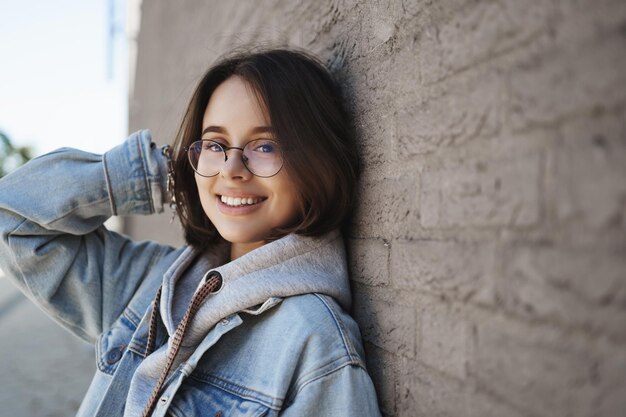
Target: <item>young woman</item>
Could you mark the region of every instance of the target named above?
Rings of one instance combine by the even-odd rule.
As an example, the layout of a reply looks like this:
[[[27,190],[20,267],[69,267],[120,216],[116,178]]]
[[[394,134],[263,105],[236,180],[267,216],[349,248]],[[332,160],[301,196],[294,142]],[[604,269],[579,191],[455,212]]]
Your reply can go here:
[[[84,416],[380,416],[375,392],[365,366],[359,328],[349,314],[351,299],[341,228],[354,203],[358,166],[357,151],[337,89],[326,69],[311,55],[294,50],[268,50],[238,54],[221,60],[204,75],[192,97],[172,151],[155,146],[148,130],[132,134],[125,142],[101,156],[65,148],[35,159],[0,181],[0,267],[33,300],[71,332],[96,344],[97,371],[77,415]],[[153,242],[136,242],[106,229],[102,223],[111,216],[158,213],[170,199],[175,202],[188,246],[175,248]]]

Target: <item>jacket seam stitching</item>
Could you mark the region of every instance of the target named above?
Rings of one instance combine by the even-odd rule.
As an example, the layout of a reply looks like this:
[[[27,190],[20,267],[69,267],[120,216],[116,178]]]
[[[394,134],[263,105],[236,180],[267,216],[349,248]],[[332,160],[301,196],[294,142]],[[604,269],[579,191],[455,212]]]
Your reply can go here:
[[[344,348],[346,349],[346,352],[351,361],[354,361],[355,357],[353,347],[351,343],[348,340],[345,335],[346,333],[345,329],[343,325],[337,317],[333,308],[325,301],[319,293],[313,293],[325,306],[329,311],[337,327],[342,339]]]
[[[156,211],[153,202],[153,198],[149,182],[150,183],[147,170],[147,163],[145,155],[141,145],[141,138],[138,138],[136,142],[137,144],[138,150],[140,157],[141,165],[144,176],[144,185],[149,196],[150,212],[153,213]]]
[[[109,201],[111,209],[113,215],[117,215],[116,205],[113,197],[113,193],[108,171],[107,154],[105,153],[102,160],[103,162],[103,166],[105,177],[105,181],[107,189],[109,196]]]
[[[143,359],[144,359],[148,356],[145,356],[145,351],[146,347],[138,343],[131,340],[131,342],[129,342],[128,350],[138,355]]]
[[[222,390],[240,398],[255,402],[262,405],[275,410],[280,410],[281,406],[285,399],[272,396],[238,384],[231,382],[210,374],[197,372],[192,374],[188,377],[197,381],[211,385],[218,389]],[[272,402],[265,401],[236,391],[223,385],[217,383],[216,381],[220,381],[226,384],[266,397],[270,398]],[[274,402],[274,401],[281,404],[275,406]]]
[[[360,368],[365,369],[361,364],[349,361],[340,365],[310,379],[303,382],[289,395],[288,399],[285,403],[287,407],[293,404],[297,395],[306,387],[311,384],[315,382],[323,379],[328,377],[344,368],[348,366],[356,366]]]
[[[363,365],[358,361],[353,360],[348,356],[342,356],[320,366],[315,369],[300,376],[293,384],[293,388],[288,389],[286,397],[288,399],[292,398],[305,386],[311,382],[323,376],[331,373],[347,365],[355,365],[363,368]],[[328,369],[318,374],[319,371],[325,368],[329,368]]]
[[[54,223],[64,219],[74,213],[77,209],[90,207],[96,205],[100,204],[110,198],[106,197],[94,201],[78,205],[72,208],[68,211],[59,216],[52,220],[44,223],[40,223],[39,225],[44,227],[48,230],[55,230],[47,227]],[[64,234],[69,234],[64,232],[58,232]],[[79,236],[85,236],[83,235],[76,235]]]
[[[140,320],[141,319],[137,320],[137,316],[134,311],[133,312],[129,305],[122,313],[120,317],[123,316],[131,322],[135,327],[136,330],[139,326]]]

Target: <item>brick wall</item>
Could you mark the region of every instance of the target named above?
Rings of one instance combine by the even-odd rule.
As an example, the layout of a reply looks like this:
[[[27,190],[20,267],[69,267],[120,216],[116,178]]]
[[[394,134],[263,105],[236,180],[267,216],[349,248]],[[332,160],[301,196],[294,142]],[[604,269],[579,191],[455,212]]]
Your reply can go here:
[[[619,0],[461,0],[329,1],[311,2],[281,1],[229,2],[144,0],[143,4],[135,93],[131,99],[130,130],[149,126],[160,143],[172,138],[195,82],[216,56],[234,46],[257,40],[304,47],[323,57],[341,80],[355,120],[365,168],[360,185],[360,204],[349,241],[355,301],[354,314],[362,328],[370,368],[385,416],[551,417],[558,416],[626,416],[626,2]],[[175,240],[179,230],[162,222],[157,228],[136,222],[131,229],[136,236]]]

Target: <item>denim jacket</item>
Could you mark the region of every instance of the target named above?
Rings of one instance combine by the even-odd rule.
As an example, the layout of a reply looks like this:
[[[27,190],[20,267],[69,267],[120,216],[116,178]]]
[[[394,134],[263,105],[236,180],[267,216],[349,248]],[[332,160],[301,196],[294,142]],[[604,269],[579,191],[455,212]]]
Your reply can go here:
[[[97,371],[78,412],[79,416],[140,416],[163,368],[167,349],[179,318],[176,314],[189,301],[196,286],[176,285],[189,277],[201,256],[207,271],[218,271],[224,280],[221,289],[206,300],[191,320],[177,360],[159,395],[153,416],[380,416],[374,388],[365,366],[358,324],[347,314],[351,301],[343,240],[338,230],[317,238],[289,235],[254,250],[232,262],[225,262],[223,246],[203,255],[191,247],[175,248],[152,241],[135,242],[102,226],[111,215],[151,214],[163,210],[165,162],[146,131],[138,132],[102,156],[67,148],[60,149],[35,159],[0,180],[0,267],[17,286],[59,323],[84,340],[95,343]],[[160,315],[154,353],[146,354],[150,314],[155,307]],[[163,287],[159,305],[155,306],[154,298],[158,288]]]

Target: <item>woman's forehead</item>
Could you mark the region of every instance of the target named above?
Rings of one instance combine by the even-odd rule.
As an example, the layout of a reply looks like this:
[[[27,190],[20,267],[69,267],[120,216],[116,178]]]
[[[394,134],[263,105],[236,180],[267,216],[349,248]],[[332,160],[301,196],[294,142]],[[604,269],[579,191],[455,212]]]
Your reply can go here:
[[[232,130],[248,130],[252,127],[266,126],[270,126],[269,118],[263,106],[259,103],[259,99],[253,88],[244,80],[240,77],[234,76],[229,78],[217,87],[213,93],[205,110],[203,118],[203,131],[211,126],[217,126],[222,128],[227,131]]]

